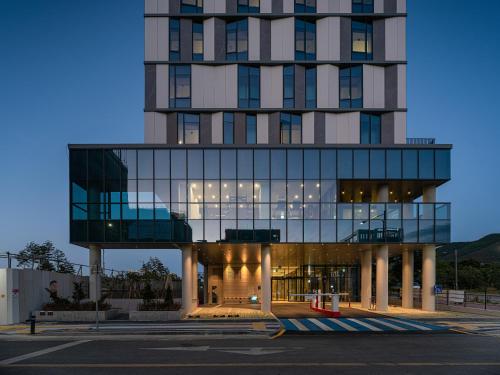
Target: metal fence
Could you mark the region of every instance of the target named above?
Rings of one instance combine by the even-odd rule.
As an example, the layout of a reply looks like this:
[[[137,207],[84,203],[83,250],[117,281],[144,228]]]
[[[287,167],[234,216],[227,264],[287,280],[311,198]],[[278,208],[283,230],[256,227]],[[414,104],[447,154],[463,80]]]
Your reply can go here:
[[[437,305],[442,305],[487,310],[500,311],[500,294],[493,294],[486,291],[482,292],[474,292],[462,290],[444,290],[443,292],[436,295],[436,301]]]

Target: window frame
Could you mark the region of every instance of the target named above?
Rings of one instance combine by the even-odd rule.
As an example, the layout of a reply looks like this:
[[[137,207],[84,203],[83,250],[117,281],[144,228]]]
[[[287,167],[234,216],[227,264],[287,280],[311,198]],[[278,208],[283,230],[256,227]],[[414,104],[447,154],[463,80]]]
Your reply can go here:
[[[204,59],[204,26],[203,22],[197,22],[193,21],[192,24],[192,60],[195,61],[203,61]],[[200,27],[201,25],[201,53],[195,53],[195,37],[194,39],[195,33],[195,27]],[[196,34],[200,34],[199,30],[198,32],[197,30]]]
[[[288,64],[283,66],[283,108],[294,108],[295,106],[295,64]],[[291,88],[292,96],[290,97],[286,95],[287,89],[286,85],[288,80],[291,80],[292,87]],[[286,72],[291,69],[291,74]]]
[[[295,38],[295,60],[304,61],[311,61],[316,60],[317,52],[317,28],[315,22],[306,21],[297,17],[295,20],[295,28],[294,32]],[[298,44],[302,38],[304,47],[303,51],[298,49]],[[312,42],[308,37],[308,33],[314,32],[314,39]],[[314,48],[314,53],[308,53],[308,48],[313,44]],[[311,28],[311,30],[307,29]]]
[[[180,27],[180,18],[170,18],[169,21],[169,61],[179,61],[181,52]],[[177,31],[177,37],[174,41],[173,32]],[[178,47],[177,49],[173,49],[174,43],[177,43]]]
[[[237,12],[240,13],[260,13],[260,0],[238,0],[237,5]],[[258,4],[257,6],[253,5],[251,5],[252,1],[256,1]]]
[[[360,144],[369,145],[382,144],[382,129],[381,116],[379,115],[368,113],[360,113]],[[368,139],[364,139],[363,135],[364,131],[362,127],[367,126],[366,132],[368,136]],[[378,136],[374,138],[374,131],[376,131]],[[373,121],[378,118],[378,123]],[[377,125],[379,129],[374,129]],[[365,119],[368,121],[363,121]]]
[[[280,112],[280,144],[289,144],[287,145],[296,144],[302,144],[302,116],[299,114],[294,114],[286,112]],[[299,139],[294,139],[296,134],[299,134]],[[298,120],[298,122],[294,122],[294,120]]]
[[[245,143],[248,144],[257,144],[258,135],[257,120],[257,115],[255,114],[246,114],[245,119]],[[255,119],[252,126],[254,127],[254,131],[253,133],[255,138],[254,138],[253,142],[249,142],[249,118]]]
[[[374,13],[374,0],[352,0],[352,13],[358,14],[361,13]]]
[[[234,123],[234,113],[232,112],[224,112],[223,115],[223,144],[234,144],[234,132],[235,128]],[[226,139],[226,126],[229,126],[229,124],[231,128],[230,130],[231,136],[231,140]],[[227,120],[225,119],[228,118]]]
[[[174,108],[191,108],[192,91],[192,87],[191,64],[173,65],[172,63],[169,67],[169,107]],[[185,97],[178,97],[177,92],[179,88],[177,82],[179,74],[180,75],[177,71],[182,68],[187,68],[189,77],[189,96]]]
[[[353,20],[351,24],[351,59],[354,61],[373,60],[373,23],[368,21],[357,21]],[[364,38],[364,52],[359,52],[355,51],[355,43],[357,42],[354,37],[355,32],[363,34]]]
[[[179,112],[177,115],[177,144],[186,145],[196,144],[200,144],[200,115],[198,114]],[[186,134],[186,116],[196,117],[197,121],[196,126],[197,124],[197,142],[186,142],[187,137]]]
[[[248,61],[248,51],[249,47],[248,34],[248,18],[243,19],[230,22],[226,22],[225,29],[225,35],[226,61]],[[229,37],[228,28],[232,26],[235,25],[235,52],[228,52]],[[246,35],[246,50],[239,51],[240,44],[240,35]],[[241,40],[243,40],[242,36]]]
[[[363,92],[363,65],[355,65],[345,68],[339,69],[339,108],[354,108],[359,109],[364,107],[363,99],[364,101]],[[352,96],[353,88],[353,78],[359,78],[360,84],[360,91],[361,95],[360,98],[353,99],[353,94]],[[349,83],[349,99],[342,99],[342,91],[344,86],[342,84],[343,78],[348,79]],[[360,70],[360,76],[353,76],[353,69]],[[348,75],[342,75],[346,70],[350,71]]]
[[[306,67],[305,70],[305,108],[312,109],[317,107],[317,67]],[[309,87],[310,82],[309,81],[312,77],[313,83],[313,87]],[[312,94],[314,98],[309,98],[307,97]]]
[[[259,108],[261,99],[260,86],[260,67],[251,66],[245,65],[238,65],[238,108]],[[253,90],[252,89],[252,84],[256,83],[257,87],[258,97],[252,97]],[[245,87],[246,93],[246,98],[241,96],[243,94],[240,90]],[[254,72],[258,72],[257,77],[253,77],[257,79],[253,82],[252,78],[252,73],[256,73]],[[242,80],[246,80],[246,82],[242,82]],[[245,85],[243,88],[243,84]]]
[[[316,13],[317,11],[317,1],[315,0],[295,0],[294,3],[294,13]]]

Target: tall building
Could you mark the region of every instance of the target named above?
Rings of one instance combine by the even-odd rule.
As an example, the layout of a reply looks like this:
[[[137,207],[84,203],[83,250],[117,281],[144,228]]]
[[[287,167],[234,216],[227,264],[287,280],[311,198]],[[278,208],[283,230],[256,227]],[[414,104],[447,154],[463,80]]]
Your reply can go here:
[[[432,139],[408,139],[406,127],[406,0],[145,0],[145,145],[70,145],[71,197],[71,242],[90,249],[90,265],[99,264],[101,248],[178,248],[182,250],[183,308],[187,314],[201,301],[208,304],[237,303],[257,299],[263,311],[271,311],[271,301],[294,301],[303,298],[294,295],[319,290],[347,293],[368,308],[373,301],[380,312],[388,308],[389,257],[402,255],[402,306],[413,307],[414,253],[422,252],[422,309],[434,310],[435,265],[436,245],[450,241],[450,204],[436,201],[436,189],[450,179],[450,145],[439,145]],[[204,286],[198,289],[198,264],[204,265]]]

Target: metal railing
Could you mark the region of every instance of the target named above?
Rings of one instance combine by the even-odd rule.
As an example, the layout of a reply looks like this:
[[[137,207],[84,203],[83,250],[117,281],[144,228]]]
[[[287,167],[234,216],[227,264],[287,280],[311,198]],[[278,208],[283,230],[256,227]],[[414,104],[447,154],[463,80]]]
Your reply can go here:
[[[436,144],[436,142],[435,138],[407,138],[406,140],[406,144],[411,145],[432,145]]]
[[[482,292],[473,292],[462,290],[454,291],[456,290],[445,290],[441,293],[436,295],[436,305],[443,305],[476,309],[487,310],[500,311],[500,294],[493,294],[486,291]]]

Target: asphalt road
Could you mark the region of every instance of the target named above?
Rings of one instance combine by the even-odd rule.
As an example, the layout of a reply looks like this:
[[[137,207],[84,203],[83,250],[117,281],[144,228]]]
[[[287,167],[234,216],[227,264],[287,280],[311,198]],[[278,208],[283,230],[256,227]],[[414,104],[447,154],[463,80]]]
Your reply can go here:
[[[346,374],[449,374],[500,374],[500,339],[493,337],[453,333],[441,334],[365,334],[361,335],[339,334],[324,336],[284,336],[273,340],[265,338],[232,338],[218,339],[202,337],[144,337],[136,339],[108,340],[40,341],[0,341],[0,374],[138,374],[189,374],[193,373],[214,374],[327,374],[335,372]]]

